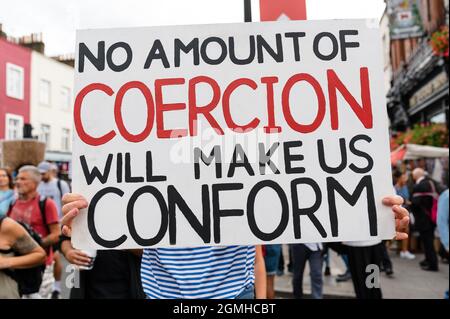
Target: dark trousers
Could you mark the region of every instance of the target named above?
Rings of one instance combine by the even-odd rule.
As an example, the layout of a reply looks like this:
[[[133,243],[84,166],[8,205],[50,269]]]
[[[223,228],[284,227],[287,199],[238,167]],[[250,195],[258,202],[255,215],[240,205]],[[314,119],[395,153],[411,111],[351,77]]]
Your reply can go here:
[[[383,266],[385,270],[392,270],[393,268],[393,266],[390,258],[388,252],[385,241],[383,241],[381,246],[382,256],[382,266]]]
[[[284,274],[285,264],[283,252],[283,248],[281,251],[279,264],[278,273],[280,275]],[[293,265],[292,258],[291,249],[288,249],[288,254],[289,260],[287,266],[288,272],[292,272],[292,263]]]
[[[359,299],[382,299],[382,293],[380,288],[372,287],[367,287],[366,280],[371,273],[365,271],[368,269],[368,265],[380,266],[382,259],[382,248],[383,242],[377,245],[365,247],[352,247],[348,246],[348,256],[349,266],[355,291],[356,297]]]
[[[429,230],[420,232],[420,237],[422,242],[425,255],[425,259],[427,262],[430,268],[438,269],[438,261],[436,252],[434,246],[434,228]]]
[[[303,276],[306,263],[309,259],[312,297],[315,299],[321,299],[323,286],[322,275],[322,251],[312,251],[306,246],[302,244],[293,244],[291,247],[293,266],[293,293],[295,298],[298,299],[303,298]]]

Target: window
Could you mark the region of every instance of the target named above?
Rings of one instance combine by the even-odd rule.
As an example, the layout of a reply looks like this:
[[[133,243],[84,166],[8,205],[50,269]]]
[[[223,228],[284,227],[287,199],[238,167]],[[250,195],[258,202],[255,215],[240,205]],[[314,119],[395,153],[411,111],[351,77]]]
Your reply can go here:
[[[66,87],[62,87],[61,90],[61,103],[62,109],[66,110],[70,110],[71,104],[71,91],[70,89]]]
[[[41,104],[46,105],[50,105],[50,101],[51,91],[50,82],[47,80],[41,79],[40,83],[39,100]]]
[[[41,129],[40,140],[45,143],[48,147],[50,143],[51,130],[50,125],[43,124],[41,125]]]
[[[6,73],[6,92],[7,96],[18,99],[23,100],[24,98],[24,69],[21,67],[7,62]]]
[[[61,149],[64,151],[69,151],[70,149],[69,145],[70,141],[70,130],[68,129],[63,128],[62,131],[61,145]]]
[[[23,135],[23,117],[21,116],[16,115],[12,114],[6,114],[6,139],[8,140],[21,139]]]

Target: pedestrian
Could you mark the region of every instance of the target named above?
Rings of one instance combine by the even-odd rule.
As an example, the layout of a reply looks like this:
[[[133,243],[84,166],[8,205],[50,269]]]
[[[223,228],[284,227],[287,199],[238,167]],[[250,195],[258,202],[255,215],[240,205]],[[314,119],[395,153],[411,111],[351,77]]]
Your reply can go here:
[[[294,298],[299,299],[303,298],[303,279],[304,269],[307,261],[309,261],[311,282],[311,293],[313,299],[322,299],[323,282],[322,273],[323,260],[322,253],[323,246],[319,243],[307,243],[305,244],[292,244],[291,248],[293,259],[293,277],[292,281]]]
[[[254,268],[255,278],[255,289],[254,295],[255,299],[267,299],[267,275],[265,265],[264,254],[262,245],[257,245],[255,252],[255,264]],[[251,293],[248,299],[253,299]],[[240,299],[245,299],[244,297]]]
[[[387,241],[382,241],[382,244],[380,245],[381,253],[381,261],[382,271],[384,271],[388,277],[392,277],[394,273],[393,268],[393,264],[390,258],[387,247]]]
[[[344,273],[340,274],[338,274],[336,278],[336,282],[345,282],[351,279],[350,266],[349,268],[348,256],[346,253],[342,252],[339,255],[344,263],[345,269]]]
[[[279,265],[280,257],[282,253],[282,246],[279,244],[272,245],[264,245],[265,250],[265,254],[264,259],[265,263],[267,286],[267,299],[275,299],[275,290],[274,286],[275,282],[275,277],[279,270]]]
[[[437,224],[439,232],[441,242],[445,249],[448,254],[449,252],[449,190],[447,189],[440,195],[438,205],[438,215]],[[449,291],[447,290],[445,294],[445,298],[449,300]]]
[[[150,299],[166,298],[191,299],[198,298],[205,299],[209,298],[222,299],[226,298],[239,299],[245,296],[250,296],[255,293],[255,246],[226,246],[222,247],[210,246],[192,248],[144,248],[141,264],[141,279],[145,294]],[[64,235],[70,237],[72,231],[71,227],[73,219],[80,214],[80,210],[88,207],[88,201],[80,194],[66,194],[63,199],[63,211],[62,230]],[[384,204],[391,207],[397,221],[396,226],[397,231],[396,236],[399,240],[408,235],[403,232],[404,227],[409,222],[408,211],[399,206],[404,202],[399,196],[389,196],[382,200]]]
[[[47,299],[51,296],[53,285],[53,253],[52,246],[59,241],[60,231],[59,221],[56,204],[51,198],[41,197],[37,190],[39,184],[41,180],[41,175],[39,171],[35,166],[28,165],[21,168],[20,167],[16,182],[16,186],[18,194],[18,199],[12,203],[8,213],[8,216],[15,220],[26,224],[43,238],[41,244],[47,253],[46,266],[41,287],[39,293],[29,297]]]
[[[438,261],[436,252],[434,246],[434,234],[436,226],[432,219],[433,198],[434,194],[433,190],[434,186],[432,181],[427,176],[425,171],[421,168],[417,168],[413,170],[412,175],[415,182],[411,200],[411,209],[414,215],[415,221],[415,228],[419,231],[421,240],[425,254],[425,260],[421,261],[420,265],[423,270],[432,271],[438,271]]]
[[[322,254],[324,265],[325,265],[324,276],[329,276],[331,275],[330,264],[330,250],[328,246],[329,245],[323,244],[323,249]]]
[[[46,161],[39,163],[38,168],[41,175],[41,181],[37,190],[40,195],[51,199],[55,202],[58,212],[59,221],[62,217],[62,199],[63,195],[70,192],[70,188],[66,182],[57,178],[57,166]],[[60,299],[61,289],[62,261],[59,252],[60,249],[59,242],[52,247],[54,255],[54,280],[51,297],[53,299]]]
[[[45,251],[40,247],[20,224],[9,218],[4,215],[0,217],[0,299],[20,299],[19,285],[13,273],[18,269],[25,269],[44,264],[46,257]]]
[[[0,168],[0,217],[5,216],[9,209],[10,205],[13,200],[15,195],[14,194],[13,187],[14,189],[13,181],[12,177],[9,171],[5,168]]]
[[[409,175],[407,172],[403,173],[397,170],[393,173],[394,187],[397,195],[401,196],[405,202],[403,206],[408,210],[411,204],[410,197],[408,186]],[[415,255],[409,251],[409,239],[401,240],[401,247],[400,256],[401,258],[410,260],[415,259]],[[409,229],[407,231],[409,234]]]

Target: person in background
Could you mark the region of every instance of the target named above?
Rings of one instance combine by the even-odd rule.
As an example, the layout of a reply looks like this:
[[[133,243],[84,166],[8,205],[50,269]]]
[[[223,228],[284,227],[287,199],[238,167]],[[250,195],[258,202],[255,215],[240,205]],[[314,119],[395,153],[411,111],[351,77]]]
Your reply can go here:
[[[267,299],[267,281],[263,249],[261,245],[257,245],[255,253],[255,264],[254,268],[255,276],[255,299]]]
[[[428,271],[438,271],[438,261],[436,252],[434,246],[434,233],[436,226],[433,222],[432,218],[433,196],[431,195],[433,192],[433,188],[432,181],[427,176],[426,172],[421,168],[417,168],[413,170],[412,175],[415,183],[411,199],[411,207],[415,220],[415,228],[419,231],[425,254],[425,260],[419,263],[422,269]]]
[[[59,218],[62,219],[62,197],[66,194],[70,192],[69,185],[64,181],[55,177],[57,170],[57,166],[45,161],[40,163],[37,167],[41,175],[41,181],[39,185],[37,190],[40,195],[50,198],[55,202],[57,209]]]
[[[405,203],[403,206],[408,209],[411,204],[410,199],[410,195],[408,185],[407,185],[409,177],[409,173],[403,173],[399,171],[395,171],[393,175],[394,184],[395,190],[397,195],[400,196],[404,199]],[[406,240],[402,240],[401,245],[400,257],[406,259],[410,260],[415,259],[415,255],[409,251],[409,239],[404,239]],[[408,231],[409,234],[409,228]]]
[[[265,254],[264,259],[265,263],[267,286],[267,299],[275,299],[275,291],[274,286],[275,276],[277,273],[279,268],[279,264],[282,246],[279,243],[274,245],[264,245],[265,250]]]
[[[49,299],[51,295],[54,280],[53,273],[53,253],[52,246],[59,241],[60,231],[59,221],[56,204],[51,198],[41,198],[37,190],[39,184],[41,180],[41,175],[36,166],[27,165],[20,168],[16,181],[16,186],[18,194],[18,199],[12,204],[7,216],[17,221],[25,223],[41,236],[42,240],[41,245],[47,252],[46,267],[43,278],[41,288],[38,295],[32,296],[29,298],[38,298]]]
[[[322,267],[323,263],[322,252],[323,247],[321,243],[307,243],[305,244],[292,244],[291,247],[293,259],[293,277],[292,281],[294,298],[299,299],[303,298],[303,277],[306,261],[309,261],[311,281],[311,291],[313,299],[322,299],[323,282],[322,273]]]
[[[55,177],[57,174],[57,166],[45,161],[38,164],[38,169],[41,174],[41,181],[37,190],[40,195],[51,199],[55,202],[58,212],[59,221],[62,217],[62,198],[65,194],[70,192],[70,188],[66,182]],[[53,285],[53,289],[51,297],[53,299],[59,299],[61,291],[62,262],[59,252],[60,249],[59,244],[53,245],[54,257],[54,276],[55,280]]]
[[[326,244],[323,244],[323,250],[322,254],[324,263],[325,265],[324,276],[329,276],[331,275],[330,266],[330,250]]]
[[[345,282],[351,279],[352,278],[351,275],[349,265],[348,257],[346,253],[340,253],[339,255],[341,258],[345,266],[345,272],[341,274],[338,274],[336,278],[336,282]]]
[[[449,252],[449,190],[447,189],[440,195],[438,205],[438,209],[437,224],[440,236],[440,239],[447,253]],[[449,291],[447,290],[445,294],[445,299],[449,299]]]
[[[6,215],[8,211],[12,201],[14,200],[15,196],[13,189],[14,188],[12,176],[8,170],[4,168],[0,168],[0,217]]]
[[[382,266],[381,270],[385,272],[388,277],[389,277],[393,276],[394,272],[393,269],[393,265],[389,255],[387,246],[388,242],[389,241],[382,241],[382,244],[380,245],[381,253],[381,266]]]
[[[24,269],[33,267],[44,264],[46,257],[45,251],[40,247],[20,224],[9,218],[4,215],[0,217],[0,299],[20,299],[18,283],[7,273],[16,269]]]

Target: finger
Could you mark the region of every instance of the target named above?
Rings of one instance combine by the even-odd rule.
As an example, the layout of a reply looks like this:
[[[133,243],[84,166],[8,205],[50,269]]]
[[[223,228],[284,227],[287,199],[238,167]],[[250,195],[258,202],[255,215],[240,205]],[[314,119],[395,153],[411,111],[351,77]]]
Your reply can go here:
[[[62,200],[63,205],[67,204],[74,201],[81,200],[85,200],[85,199],[82,195],[75,193],[67,193],[63,195]]]
[[[87,264],[91,263],[91,258],[81,253],[80,255],[80,253],[76,253],[76,257],[75,258],[79,261]]]
[[[88,206],[88,202],[84,199],[78,199],[80,200],[73,201],[66,204],[62,207],[62,211],[63,215],[67,214],[70,211],[75,208],[80,209],[87,208]]]
[[[79,259],[75,256],[74,256],[71,263],[78,266],[89,266],[90,262],[87,262],[87,263]]]
[[[408,238],[408,234],[406,233],[400,232],[396,232],[396,235],[394,239],[397,240],[403,240]]]
[[[91,257],[87,255],[87,254],[80,250],[76,250],[77,257],[78,256],[84,258],[86,258],[90,260],[91,258]]]
[[[406,231],[409,225],[410,221],[409,217],[407,216],[406,215],[403,219],[399,220],[400,226]]]
[[[79,210],[76,208],[74,208],[66,214],[65,214],[61,220],[61,224],[64,225],[68,226],[70,227],[74,218],[79,215]]]
[[[406,233],[408,228],[408,224],[406,224],[400,220],[396,220],[396,224],[395,231],[400,232],[404,232]]]
[[[401,206],[394,205],[392,208],[393,213],[394,212],[396,220],[397,219],[402,219],[406,217],[407,217],[409,221],[409,211],[405,208]]]
[[[395,195],[391,195],[383,198],[382,203],[387,206],[400,205],[402,205],[404,202],[403,198],[401,196]]]

